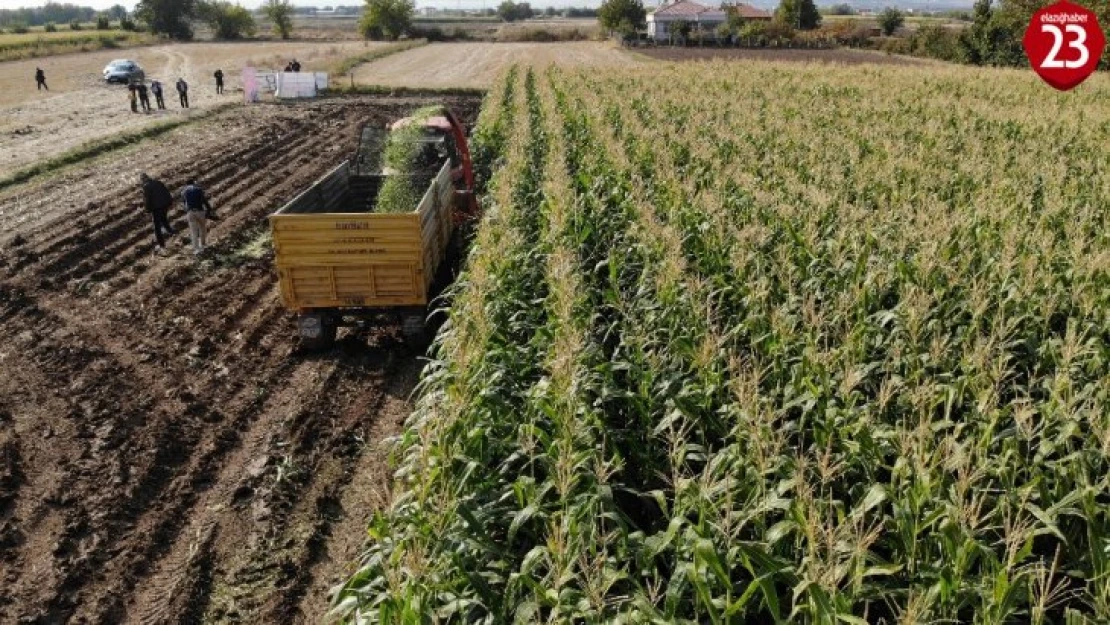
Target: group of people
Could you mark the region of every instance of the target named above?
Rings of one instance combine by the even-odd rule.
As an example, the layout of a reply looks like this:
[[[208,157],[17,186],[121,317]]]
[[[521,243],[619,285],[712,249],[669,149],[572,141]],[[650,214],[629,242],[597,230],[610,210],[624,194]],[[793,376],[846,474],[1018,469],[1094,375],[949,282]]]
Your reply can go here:
[[[158,109],[165,109],[163,86],[159,80],[152,80],[149,89],[143,81],[134,81],[128,84],[128,88],[131,111],[138,113],[141,107],[143,112],[150,112],[152,109],[148,95],[153,93]],[[182,108],[189,108],[188,95],[188,85],[183,78],[179,78],[176,85],[180,103]]]
[[[299,62],[295,58],[289,63],[288,63],[283,72],[300,72],[301,66]]]
[[[149,113],[152,109],[149,98],[150,93],[154,95],[156,103],[158,109],[165,109],[162,83],[157,80],[152,80],[149,89],[143,80],[131,81],[128,85],[128,94],[131,111],[136,113],[141,110]],[[183,78],[179,78],[175,84],[176,90],[179,96],[179,101],[182,108],[189,108],[188,90],[189,86]],[[46,83],[45,73],[43,69],[36,67],[35,78],[38,90],[49,89]],[[224,74],[221,69],[217,69],[214,73],[217,94],[224,94]],[[295,59],[286,66],[285,72],[299,72],[301,66]]]
[[[173,195],[162,181],[153,178],[142,172],[139,179],[142,190],[144,207],[152,216],[156,245],[155,254],[165,254],[166,238],[177,233],[169,222],[169,211],[174,202]],[[205,250],[208,220],[217,220],[214,212],[202,188],[191,177],[180,195],[190,233],[193,255],[200,255]]]

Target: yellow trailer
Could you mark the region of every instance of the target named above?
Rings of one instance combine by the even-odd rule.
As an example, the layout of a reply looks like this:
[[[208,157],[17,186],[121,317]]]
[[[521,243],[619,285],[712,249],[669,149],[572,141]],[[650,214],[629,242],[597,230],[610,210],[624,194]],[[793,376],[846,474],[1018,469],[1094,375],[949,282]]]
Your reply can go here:
[[[372,202],[385,175],[356,176],[346,160],[269,218],[281,296],[285,306],[300,313],[299,334],[307,347],[324,348],[334,341],[336,329],[347,316],[362,317],[385,312],[400,315],[406,336],[422,334],[427,305],[434,296],[433,283],[447,253],[453,232],[453,214],[459,193],[453,182],[451,161],[446,161],[432,179],[418,205],[409,213],[374,214]]]
[[[422,200],[412,213],[386,214],[346,212],[339,205],[349,184],[348,163],[344,162],[310,189],[270,217],[279,280],[283,301],[290,309],[378,306],[425,306],[428,302],[428,289],[445,251],[453,230],[451,217],[455,189],[451,183],[449,163],[445,163],[429,186]]]
[[[269,217],[281,296],[285,305],[299,314],[298,331],[303,346],[313,349],[327,348],[335,341],[337,327],[387,315],[399,320],[407,338],[423,338],[428,307],[449,276],[450,263],[444,262],[457,238],[454,225],[471,221],[477,216],[473,170],[464,128],[449,108],[437,107],[432,114],[401,119],[391,124],[393,130],[419,124],[420,131],[406,139],[432,158],[405,174],[376,167],[382,129],[363,127],[359,150],[352,161],[343,162]],[[410,212],[376,213],[379,190],[391,176],[409,176],[411,188],[427,188]]]

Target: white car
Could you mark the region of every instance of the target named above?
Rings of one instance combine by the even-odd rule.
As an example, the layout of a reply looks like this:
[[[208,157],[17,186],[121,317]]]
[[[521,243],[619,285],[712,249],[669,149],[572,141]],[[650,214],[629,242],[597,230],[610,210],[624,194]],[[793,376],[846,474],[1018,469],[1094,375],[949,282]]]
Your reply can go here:
[[[133,80],[143,80],[145,76],[144,70],[135,61],[124,59],[112,60],[104,69],[103,74],[104,80],[109,83],[116,82],[127,83]]]

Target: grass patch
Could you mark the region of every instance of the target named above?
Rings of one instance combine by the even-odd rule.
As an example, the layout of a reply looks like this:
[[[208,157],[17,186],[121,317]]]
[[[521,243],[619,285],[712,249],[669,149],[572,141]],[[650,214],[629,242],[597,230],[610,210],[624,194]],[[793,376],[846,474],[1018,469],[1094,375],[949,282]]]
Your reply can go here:
[[[272,233],[268,227],[261,231],[242,246],[236,250],[236,256],[247,259],[256,260],[262,259],[272,253],[273,249]]]
[[[427,44],[426,40],[421,39],[401,42],[386,47],[373,49],[365,53],[345,58],[336,62],[329,70],[329,74],[334,77],[351,74],[354,68],[362,64],[371,62],[385,57],[394,54],[416,48]]]
[[[103,139],[91,141],[59,155],[18,171],[0,181],[0,190],[25,182],[35,177],[114,151],[130,146],[141,141],[161,135],[173,129],[205,119],[237,104],[225,103],[199,114],[186,118],[172,120],[152,125],[132,132]]]
[[[157,39],[150,34],[121,31],[59,31],[57,32],[37,32],[21,34],[11,34],[0,36],[0,62],[106,49],[129,48],[153,43]]]

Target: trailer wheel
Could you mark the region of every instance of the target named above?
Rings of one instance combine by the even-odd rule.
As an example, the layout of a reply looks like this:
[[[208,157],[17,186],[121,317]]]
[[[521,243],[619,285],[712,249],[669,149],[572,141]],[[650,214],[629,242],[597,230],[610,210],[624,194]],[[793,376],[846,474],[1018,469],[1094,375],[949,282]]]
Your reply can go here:
[[[423,346],[428,340],[428,333],[424,316],[421,314],[413,314],[409,315],[405,315],[402,320],[402,333],[407,342]]]
[[[325,312],[302,313],[298,319],[298,332],[301,346],[305,349],[312,351],[320,351],[329,349],[334,345],[337,331],[337,323],[335,318],[332,314]]]

